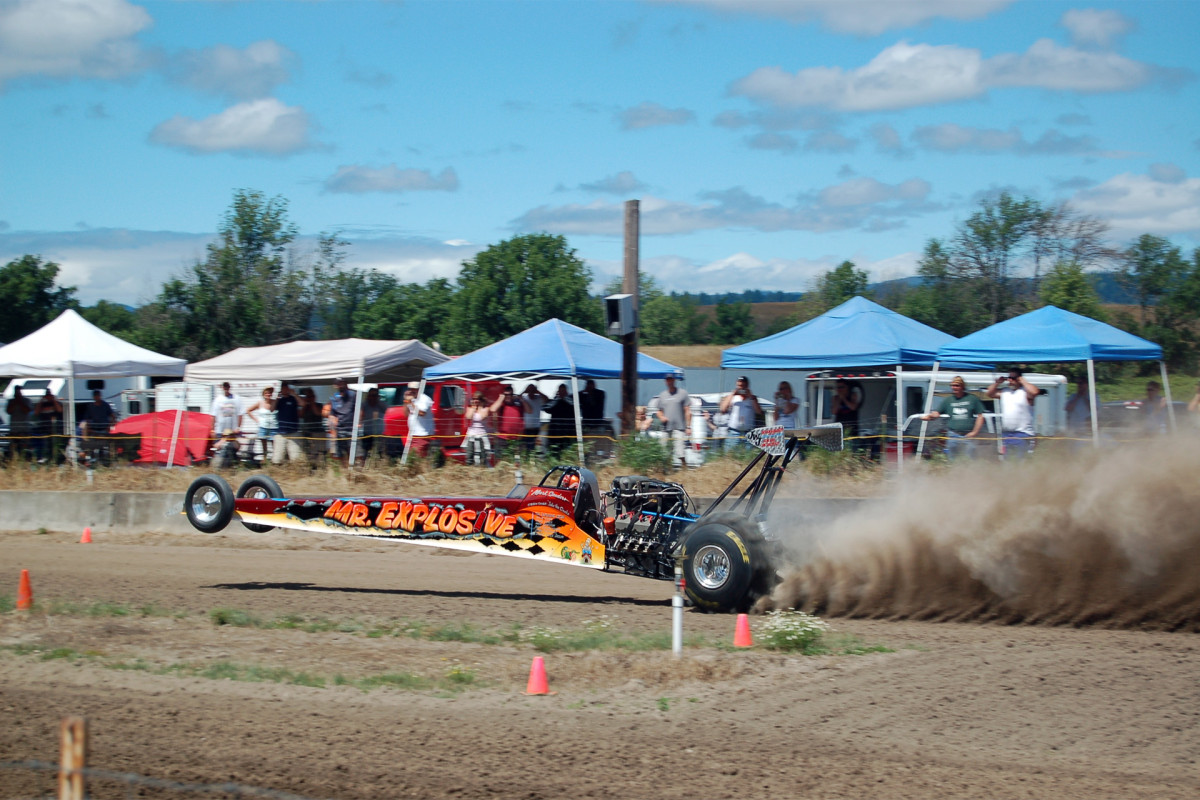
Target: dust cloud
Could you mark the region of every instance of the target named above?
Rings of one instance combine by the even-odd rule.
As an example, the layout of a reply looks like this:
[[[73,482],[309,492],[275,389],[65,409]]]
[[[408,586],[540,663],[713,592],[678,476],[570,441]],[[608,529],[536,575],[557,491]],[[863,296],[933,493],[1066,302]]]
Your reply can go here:
[[[1181,440],[1009,464],[972,463],[903,480],[895,493],[809,530],[796,530],[795,520],[771,519],[771,530],[782,533],[789,563],[775,592],[759,601],[759,610],[794,608],[828,616],[1136,628],[1200,632],[1200,441]]]

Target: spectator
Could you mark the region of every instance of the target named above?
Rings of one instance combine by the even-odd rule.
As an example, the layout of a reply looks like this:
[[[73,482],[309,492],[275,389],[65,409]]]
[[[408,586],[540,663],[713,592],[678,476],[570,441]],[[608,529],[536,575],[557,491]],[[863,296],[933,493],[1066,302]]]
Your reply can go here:
[[[385,408],[381,400],[378,387],[371,387],[365,396],[361,410],[360,431],[362,438],[362,450],[364,463],[373,449],[382,452],[382,448],[378,446],[384,431],[384,422]]]
[[[226,381],[221,386],[221,391],[213,402],[209,413],[214,417],[214,433],[220,435],[226,430],[240,431],[244,413],[244,405],[242,399],[232,393],[230,383]]]
[[[743,446],[745,434],[754,428],[756,420],[763,413],[756,396],[751,392],[749,379],[743,375],[738,378],[734,390],[722,399],[719,406],[720,411],[729,415],[728,424],[728,432],[724,444],[725,450]]]
[[[57,459],[59,439],[62,433],[63,408],[61,404],[50,389],[46,389],[44,395],[40,398],[33,411],[36,438],[34,442],[34,447],[39,463],[45,463],[49,457],[52,462]]]
[[[404,395],[404,404],[408,413],[407,419],[409,438],[408,447],[419,456],[424,457],[428,450],[430,439],[434,432],[431,412],[433,404],[433,399],[426,394],[419,392],[420,384],[417,380],[409,383]]]
[[[273,444],[272,464],[282,464],[285,459],[295,462],[300,460],[304,452],[303,443],[299,438],[300,424],[300,401],[296,396],[290,383],[283,380],[280,388],[279,395],[275,402],[276,417],[278,432]]]
[[[781,425],[786,429],[795,429],[797,425],[797,418],[796,414],[800,405],[798,399],[794,396],[791,384],[787,381],[781,381],[774,398],[775,404],[775,425]]]
[[[1200,426],[1200,384],[1198,384],[1194,396],[1189,402],[1187,408],[1193,420],[1197,426]]]
[[[214,445],[212,463],[213,469],[221,469],[234,466],[237,462],[239,449],[241,444],[236,430],[229,428],[224,428],[220,437]]]
[[[526,401],[522,397],[516,396],[512,385],[505,385],[500,394],[490,408],[491,414],[495,417],[498,437],[501,441],[508,442],[517,441],[524,431],[524,420],[527,407]]]
[[[583,390],[579,394],[579,407],[583,425],[587,430],[605,426],[605,403],[606,393],[596,387],[595,380],[587,379]]]
[[[348,382],[343,378],[337,378],[334,383],[335,391],[323,411],[336,442],[335,453],[344,464],[348,458],[354,430],[354,416],[356,393],[348,388]]]
[[[485,397],[482,391],[475,391],[470,404],[464,411],[464,418],[466,422],[466,434],[463,444],[468,464],[472,462],[482,466],[490,466],[491,456],[491,447],[488,428],[488,422],[491,416],[491,410],[485,401]]]
[[[1001,376],[986,390],[989,398],[1000,400],[1002,438],[1005,458],[1022,459],[1031,454],[1034,443],[1033,405],[1041,391],[1023,377],[1023,370],[1014,368],[1009,371],[1007,377]]]
[[[529,383],[522,395],[525,406],[523,441],[523,450],[528,454],[534,452],[537,448],[542,426],[541,414],[544,407],[549,402],[549,398],[541,392],[534,383]]]
[[[662,424],[667,436],[671,441],[672,463],[682,467],[686,466],[685,459],[686,446],[691,427],[692,410],[688,391],[677,386],[677,379],[669,374],[664,379],[666,387],[656,398],[657,402],[656,416]]]
[[[273,386],[263,388],[260,399],[246,409],[246,413],[257,422],[257,436],[262,447],[264,464],[270,457],[269,446],[273,441],[279,430],[276,401]]]
[[[945,446],[945,453],[951,461],[964,454],[973,458],[973,441],[983,428],[985,410],[981,400],[975,394],[967,394],[965,380],[960,376],[955,376],[951,382],[951,396],[943,398],[938,409],[920,417],[925,420],[932,420],[943,416],[948,417]]]
[[[23,396],[21,389],[18,385],[14,390],[14,397],[7,402],[6,411],[10,421],[10,451],[14,456],[21,451],[29,448],[31,444],[28,439],[31,431],[31,418],[33,411],[28,399]]]
[[[544,407],[550,416],[547,450],[553,456],[557,458],[575,435],[576,403],[570,395],[565,382],[558,387],[554,399]]]
[[[303,441],[305,450],[311,459],[327,451],[328,436],[324,426],[322,407],[317,403],[314,390],[309,387],[304,387],[299,394],[299,438]]]
[[[1142,400],[1141,409],[1143,416],[1143,424],[1148,434],[1161,434],[1166,432],[1167,410],[1167,403],[1165,397],[1161,393],[1161,383],[1152,380],[1147,383],[1146,392],[1146,398]]]
[[[1065,407],[1067,418],[1067,425],[1069,433],[1076,438],[1086,435],[1090,437],[1091,417],[1091,408],[1089,388],[1089,383],[1086,377],[1080,377],[1075,380],[1076,391],[1068,400]]]
[[[85,408],[80,426],[84,442],[84,448],[91,458],[95,458],[99,452],[106,445],[102,438],[108,435],[115,420],[115,414],[111,406],[103,398],[101,390],[94,390],[92,394],[93,401]]]
[[[859,415],[862,399],[861,391],[856,387],[852,387],[846,380],[838,379],[835,383],[835,389],[831,404],[831,414],[834,422],[842,424],[844,438],[853,438],[857,436]]]
[[[637,406],[635,417],[635,430],[637,435],[644,435],[649,433],[654,422],[653,418],[648,415],[646,406]]]

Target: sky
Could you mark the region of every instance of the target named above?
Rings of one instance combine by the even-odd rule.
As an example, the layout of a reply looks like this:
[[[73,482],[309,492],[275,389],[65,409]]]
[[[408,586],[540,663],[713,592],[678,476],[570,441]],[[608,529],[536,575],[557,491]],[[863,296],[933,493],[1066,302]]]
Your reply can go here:
[[[75,286],[80,302],[143,303],[201,258],[240,188],[284,198],[301,235],[293,250],[298,263],[311,257],[318,233],[336,233],[349,242],[347,265],[384,270],[405,282],[457,277],[460,264],[487,246],[529,232],[561,234],[591,269],[597,291],[622,272],[624,203],[640,201],[640,267],[668,291],[808,290],[819,275],[848,259],[877,281],[909,276],[930,237],[949,237],[983,200],[1005,190],[1106,220],[1114,246],[1151,232],[1190,251],[1200,243],[1200,1],[1077,2],[1050,0],[497,0],[133,2],[129,0],[0,0],[0,263],[32,253],[61,265],[60,284]]]

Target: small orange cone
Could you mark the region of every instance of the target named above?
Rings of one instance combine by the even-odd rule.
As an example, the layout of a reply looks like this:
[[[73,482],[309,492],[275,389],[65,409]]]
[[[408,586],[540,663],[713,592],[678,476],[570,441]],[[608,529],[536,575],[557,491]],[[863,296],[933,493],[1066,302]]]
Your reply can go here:
[[[741,612],[737,617],[734,639],[734,647],[752,647],[753,643],[747,614]]]
[[[554,694],[548,690],[548,682],[543,657],[539,656],[533,658],[525,695],[545,695]]]
[[[84,528],[80,542],[82,544],[88,544],[92,543],[92,534],[90,526]]]
[[[17,600],[17,609],[26,610],[31,608],[33,603],[33,597],[29,573],[26,568],[21,570]]]

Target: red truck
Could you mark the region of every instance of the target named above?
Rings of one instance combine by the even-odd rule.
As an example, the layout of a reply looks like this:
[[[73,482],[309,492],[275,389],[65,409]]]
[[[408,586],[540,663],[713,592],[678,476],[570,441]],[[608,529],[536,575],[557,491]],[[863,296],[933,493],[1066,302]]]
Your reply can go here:
[[[507,386],[497,380],[479,381],[450,380],[425,384],[424,391],[434,402],[430,411],[434,440],[444,457],[461,462],[465,461],[465,454],[461,446],[467,427],[464,412],[469,400],[477,390],[484,393],[486,406],[490,406]],[[385,413],[384,432],[389,444],[389,453],[398,456],[403,450],[408,432],[408,412],[402,400],[407,384],[380,384],[381,396],[389,405]],[[523,423],[514,416],[494,415],[489,427],[496,441],[515,440],[523,433]]]

